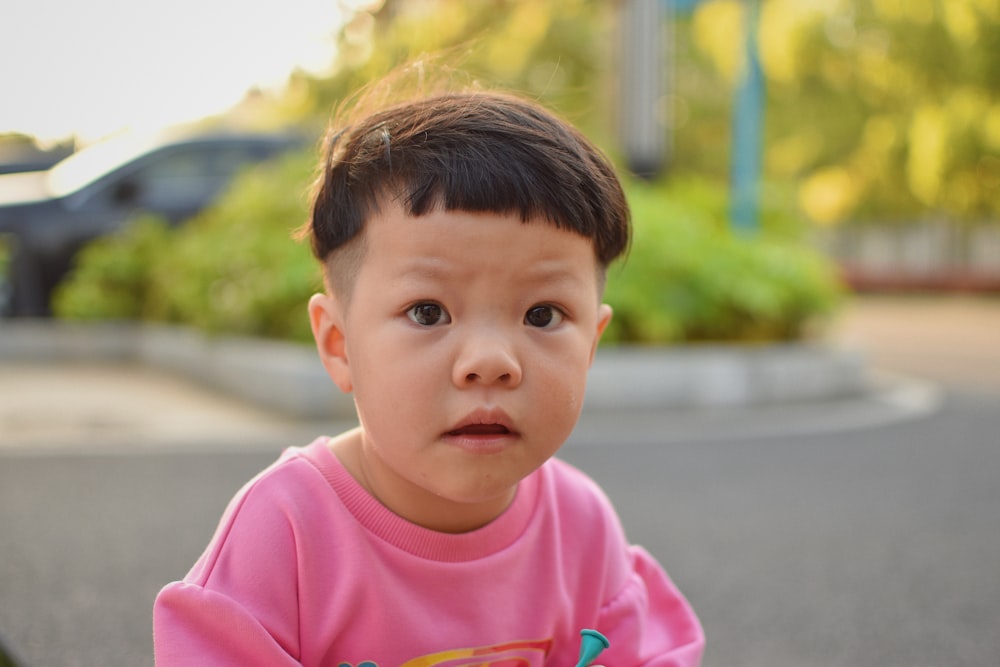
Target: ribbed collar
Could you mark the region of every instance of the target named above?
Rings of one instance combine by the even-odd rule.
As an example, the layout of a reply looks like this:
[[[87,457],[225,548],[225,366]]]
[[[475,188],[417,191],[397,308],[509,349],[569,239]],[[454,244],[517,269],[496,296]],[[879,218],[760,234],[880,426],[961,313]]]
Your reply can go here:
[[[407,521],[390,511],[364,489],[343,466],[329,448],[329,438],[323,437],[316,440],[303,450],[307,458],[313,462],[351,514],[372,534],[398,548],[421,558],[446,562],[470,561],[488,556],[501,550],[513,543],[525,530],[535,508],[541,471],[536,471],[521,482],[514,500],[504,513],[486,526],[466,533],[452,534],[430,530]]]

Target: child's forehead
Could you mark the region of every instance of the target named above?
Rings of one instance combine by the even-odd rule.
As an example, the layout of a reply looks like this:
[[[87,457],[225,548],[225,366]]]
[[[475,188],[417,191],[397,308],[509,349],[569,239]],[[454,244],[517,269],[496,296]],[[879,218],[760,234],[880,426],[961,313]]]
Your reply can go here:
[[[524,217],[518,212],[504,211],[449,209],[439,205],[420,215],[411,215],[395,200],[380,205],[366,220],[365,227],[373,228],[392,227],[410,232],[434,235],[448,235],[461,232],[474,234],[480,229],[484,230],[502,226],[505,237],[526,237],[546,236],[584,239],[593,246],[593,240],[568,226],[543,215]]]
[[[540,271],[577,261],[589,267],[598,263],[593,240],[577,232],[541,216],[524,219],[517,213],[486,211],[448,210],[439,206],[420,216],[410,215],[397,204],[382,207],[366,221],[365,241],[369,253],[381,254],[388,250],[409,264],[430,267],[449,257],[478,257],[486,266],[501,261],[513,262],[527,258]]]

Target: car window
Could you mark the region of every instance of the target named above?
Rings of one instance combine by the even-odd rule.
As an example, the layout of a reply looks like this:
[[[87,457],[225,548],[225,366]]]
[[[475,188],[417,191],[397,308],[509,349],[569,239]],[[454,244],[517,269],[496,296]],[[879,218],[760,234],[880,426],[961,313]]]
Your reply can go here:
[[[260,159],[253,154],[254,146],[247,144],[230,145],[203,144],[174,147],[154,153],[97,184],[77,194],[75,206],[95,210],[140,208],[172,217],[188,215],[210,203],[229,183],[237,171],[249,163]]]
[[[117,138],[93,144],[67,157],[47,172],[46,179],[50,194],[57,197],[68,196],[100,180],[123,165],[138,158],[155,147],[156,141],[154,137],[124,135]]]
[[[224,188],[238,169],[246,163],[250,157],[248,149],[240,147],[221,147],[206,146],[186,148],[169,153],[137,170],[129,179],[135,186],[135,205],[154,210],[179,210],[204,206]]]

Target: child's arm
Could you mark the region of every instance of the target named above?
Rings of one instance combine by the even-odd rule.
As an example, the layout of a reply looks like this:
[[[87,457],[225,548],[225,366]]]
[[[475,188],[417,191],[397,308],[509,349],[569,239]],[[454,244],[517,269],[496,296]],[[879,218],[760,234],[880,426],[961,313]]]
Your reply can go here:
[[[174,665],[243,666],[298,665],[301,660],[295,530],[290,521],[295,507],[306,505],[293,491],[309,486],[310,478],[303,478],[296,467],[311,471],[306,465],[287,462],[248,483],[230,502],[208,547],[184,579],[167,585],[157,596],[153,609],[154,649],[157,667],[169,667]]]
[[[550,475],[558,520],[556,562],[561,563],[574,590],[573,603],[576,609],[575,623],[580,627],[592,627],[607,637],[611,645],[596,660],[603,664],[616,667],[695,667],[700,664],[704,643],[702,628],[691,606],[655,559],[641,547],[629,544],[620,520],[606,495],[594,481],[577,469],[556,459],[553,464],[542,469]]]
[[[701,625],[687,601],[655,560],[642,547],[630,547],[630,555],[633,572],[625,588],[604,606],[597,626],[610,642],[610,646],[600,657],[601,662],[610,665],[656,667],[695,667],[700,664],[704,646],[704,636]]]
[[[299,664],[257,620],[232,600],[218,593],[190,584],[178,582],[166,587],[158,596],[154,610],[154,638],[155,664],[159,667],[198,665],[213,666],[269,667],[298,666]]]

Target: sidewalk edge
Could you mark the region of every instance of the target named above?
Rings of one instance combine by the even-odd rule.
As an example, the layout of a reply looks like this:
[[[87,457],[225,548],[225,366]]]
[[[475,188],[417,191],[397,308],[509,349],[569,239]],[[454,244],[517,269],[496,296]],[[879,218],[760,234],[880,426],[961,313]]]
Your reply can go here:
[[[45,320],[0,322],[0,362],[10,360],[46,363],[81,361],[131,362],[144,364],[183,376],[213,388],[294,417],[314,419],[351,417],[354,413],[352,398],[339,392],[328,378],[311,346],[271,340],[206,335],[190,328],[128,323],[73,323]],[[658,408],[678,409],[747,406],[833,399],[864,394],[872,385],[863,350],[833,343],[809,342],[747,346],[723,345],[661,347],[600,347],[591,370],[585,401],[587,411]]]

